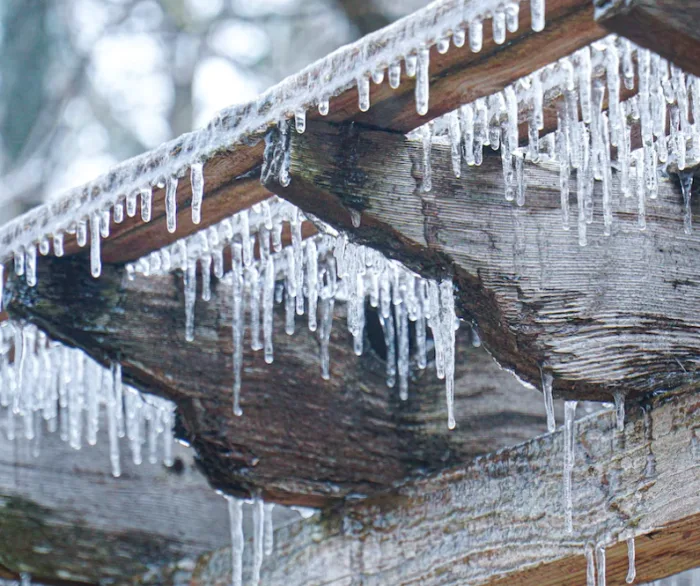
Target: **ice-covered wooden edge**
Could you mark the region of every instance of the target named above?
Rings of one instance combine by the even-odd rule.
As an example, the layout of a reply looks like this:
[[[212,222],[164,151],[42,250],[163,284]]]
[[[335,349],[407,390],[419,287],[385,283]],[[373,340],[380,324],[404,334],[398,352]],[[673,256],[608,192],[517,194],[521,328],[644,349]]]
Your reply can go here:
[[[436,2],[386,28],[341,49],[273,87],[252,102],[222,111],[206,128],[182,136],[154,150],[122,163],[106,174],[10,222],[0,230],[0,259],[9,260],[15,250],[40,245],[42,240],[72,230],[95,213],[106,213],[143,189],[155,188],[150,223],[134,217],[112,226],[110,237],[104,241],[102,254],[105,262],[122,262],[135,259],[269,196],[269,192],[258,184],[258,171],[262,162],[264,146],[261,139],[265,130],[282,119],[330,101],[329,121],[353,120],[380,128],[407,131],[464,103],[491,93],[538,68],[604,35],[604,31],[592,20],[592,7],[587,0],[549,0],[546,12],[547,29],[533,35],[528,11],[523,11],[518,32],[509,34],[507,44],[497,44],[486,34],[477,55],[467,45],[442,53],[452,34],[505,8],[499,0],[450,0]],[[418,85],[431,85],[430,108],[425,116],[416,112],[413,95],[416,84],[403,73],[400,85],[395,90],[386,83],[371,86],[371,110],[364,112],[358,103],[357,81],[408,58],[410,62],[421,48],[431,47],[429,76],[418,67]],[[180,181],[176,195],[179,208],[177,231],[173,234],[166,230],[162,186],[172,177],[183,177],[192,165],[205,164],[204,177],[205,191],[202,223],[197,225],[189,218],[192,193],[187,181]],[[66,255],[80,250],[72,236],[65,243]],[[542,28],[540,16],[533,28]]]

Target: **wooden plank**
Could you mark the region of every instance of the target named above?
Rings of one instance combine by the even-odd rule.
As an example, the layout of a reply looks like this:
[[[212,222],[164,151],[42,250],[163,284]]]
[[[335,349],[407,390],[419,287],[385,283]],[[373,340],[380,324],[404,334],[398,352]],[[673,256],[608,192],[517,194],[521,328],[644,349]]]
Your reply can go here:
[[[586,583],[585,546],[601,543],[606,546],[607,584],[622,585],[628,572],[626,538],[635,535],[637,583],[641,584],[697,566],[700,555],[700,453],[697,448],[700,407],[696,386],[680,393],[660,395],[629,410],[624,432],[616,436],[614,413],[607,411],[577,421],[573,483],[573,533],[566,532],[562,477],[564,430],[476,460],[460,468],[404,485],[396,491],[346,506],[276,532],[274,554],[264,559],[261,582],[269,586],[320,586],[362,583],[369,586],[400,585],[445,586],[495,584],[526,586],[560,586]],[[224,550],[203,556],[187,580],[191,586],[222,586],[230,583],[230,551]],[[166,586],[175,583],[160,575],[155,582]],[[135,584],[155,583],[138,579]]]
[[[478,97],[493,93],[519,78],[603,36],[606,32],[593,19],[589,0],[548,0],[546,12],[547,27],[540,33],[531,32],[529,12],[523,2],[519,31],[509,34],[506,44],[496,45],[491,38],[490,21],[486,22],[483,49],[473,54],[467,47],[450,49],[444,56],[431,48],[430,83],[430,110],[424,117],[417,114],[414,100],[415,82],[404,74],[398,89],[392,90],[387,83],[371,86],[372,109],[365,113],[359,110],[355,81],[358,64],[365,63],[370,71],[416,49],[423,43],[430,46],[454,28],[464,14],[493,11],[499,3],[494,0],[441,0],[328,56],[269,90],[256,101],[225,111],[206,129],[183,136],[138,159],[128,166],[121,167],[51,203],[31,211],[0,230],[0,252],[5,258],[40,225],[46,234],[69,227],[59,225],[56,215],[66,210],[82,210],[87,217],[95,206],[102,208],[117,197],[170,174],[175,164],[184,175],[192,157],[191,152],[198,152],[208,160],[205,166],[205,193],[202,224],[196,226],[189,220],[191,192],[187,178],[180,179],[177,192],[179,214],[177,233],[171,234],[165,228],[164,189],[154,189],[153,219],[146,225],[136,218],[127,218],[122,224],[113,226],[112,235],[102,243],[104,262],[119,263],[133,260],[266,198],[270,194],[256,182],[263,157],[262,138],[266,129],[299,108],[314,108],[321,99],[331,98],[330,122],[355,121],[362,124],[404,132]],[[72,236],[65,241],[68,255],[80,252],[75,240]],[[320,117],[313,109],[309,118]]]
[[[696,26],[700,18],[700,5],[696,2],[690,2],[683,0],[596,0],[595,18],[600,24],[612,32],[628,38],[637,44],[653,51],[689,73],[700,76],[700,65],[697,59],[700,49],[700,34]]]
[[[571,180],[571,230],[562,229],[558,167],[526,164],[527,193],[524,208],[505,201],[500,156],[486,156],[482,166],[467,169],[459,180],[452,174],[449,146],[435,143],[432,149],[433,189],[428,193],[422,193],[423,155],[420,144],[391,133],[352,130],[317,124],[303,135],[293,135],[291,146],[291,182],[287,188],[272,187],[299,207],[344,230],[352,230],[349,209],[362,210],[361,226],[353,231],[357,238],[427,275],[452,272],[456,279],[459,311],[464,318],[477,321],[488,349],[501,364],[539,387],[541,366],[546,364],[555,377],[555,394],[582,399],[609,401],[615,391],[636,396],[661,388],[672,388],[686,382],[699,365],[700,325],[697,319],[700,239],[697,231],[684,235],[682,198],[675,178],[661,179],[658,199],[646,201],[646,231],[637,227],[637,200],[620,196],[616,174],[613,178],[613,236],[603,236],[600,183],[596,184],[594,224],[587,226],[588,246],[578,246],[575,180]],[[691,201],[694,215],[697,209],[696,198]]]
[[[387,389],[384,339],[375,313],[369,313],[364,355],[355,356],[342,305],[338,303],[330,345],[331,377],[327,382],[320,377],[319,338],[298,320],[296,333],[291,337],[284,334],[284,308],[276,308],[274,364],[265,365],[262,354],[248,351],[248,335],[243,359],[242,418],[232,414],[232,298],[229,284],[214,281],[211,302],[196,301],[194,343],[185,342],[183,290],[178,274],[128,280],[121,269],[107,266],[101,279],[93,280],[82,259],[45,259],[36,288],[28,288],[21,279],[10,284],[9,310],[14,317],[29,318],[52,336],[83,348],[99,361],[120,358],[125,377],[140,388],[176,401],[179,415],[178,435],[196,448],[200,464],[213,486],[230,493],[247,496],[260,489],[268,500],[288,504],[320,506],[374,493],[406,478],[448,466],[476,454],[489,452],[529,438],[545,430],[542,396],[533,391],[522,392],[520,382],[495,364],[482,348],[472,348],[469,327],[462,328],[459,336],[456,384],[458,430],[447,430],[444,383],[436,378],[431,351],[427,370],[419,370],[412,361],[408,402],[399,401],[398,389]]]
[[[229,531],[225,501],[210,488],[195,466],[192,451],[175,445],[176,466],[169,469],[160,464],[133,465],[126,456],[128,449],[126,440],[122,441],[122,477],[114,479],[110,473],[107,433],[102,432],[96,447],[87,446],[77,453],[56,437],[45,434],[38,457],[33,455],[29,442],[22,439],[11,442],[2,437],[0,448],[0,564],[13,572],[28,572],[40,582],[65,584],[71,582],[94,583],[121,578],[145,571],[152,566],[179,560],[186,556],[195,557],[229,542]]]

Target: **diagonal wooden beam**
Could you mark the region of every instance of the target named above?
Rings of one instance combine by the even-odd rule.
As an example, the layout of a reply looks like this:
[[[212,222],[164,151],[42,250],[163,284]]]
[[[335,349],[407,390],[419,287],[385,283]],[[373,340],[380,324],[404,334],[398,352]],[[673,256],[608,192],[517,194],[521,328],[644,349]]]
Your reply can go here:
[[[699,365],[700,329],[695,310],[700,300],[700,240],[697,227],[689,234],[683,234],[683,199],[674,176],[660,180],[658,199],[646,201],[646,230],[638,229],[637,196],[626,198],[620,194],[617,175],[613,175],[612,196],[613,221],[612,236],[603,236],[600,182],[596,183],[594,222],[586,227],[588,246],[579,246],[575,179],[570,179],[570,230],[563,230],[558,166],[526,164],[524,176],[527,187],[523,208],[505,200],[500,155],[486,156],[482,165],[465,169],[458,180],[452,173],[449,144],[432,144],[432,191],[422,192],[423,150],[420,143],[388,132],[366,131],[316,124],[304,134],[291,137],[291,182],[288,187],[270,186],[299,207],[342,229],[351,230],[351,209],[361,211],[361,225],[353,231],[357,239],[400,259],[424,275],[454,273],[458,286],[458,307],[463,317],[477,321],[489,350],[500,363],[539,387],[541,366],[552,370],[556,392],[571,398],[609,401],[616,391],[633,397],[662,387],[671,388],[690,380]],[[697,212],[696,199],[692,199],[692,213]]]
[[[121,224],[112,226],[112,235],[103,242],[104,262],[119,263],[135,259],[266,198],[270,193],[257,183],[264,150],[262,139],[267,128],[300,108],[308,109],[311,120],[320,117],[315,108],[319,101],[330,98],[329,122],[354,122],[404,133],[466,102],[499,90],[517,79],[605,35],[605,30],[594,21],[589,0],[547,0],[545,31],[535,33],[531,30],[528,3],[522,1],[519,30],[508,34],[505,44],[497,45],[492,40],[490,20],[485,21],[482,51],[473,54],[468,47],[453,47],[441,56],[434,43],[457,27],[464,16],[494,12],[500,3],[495,0],[441,0],[332,54],[267,91],[254,102],[226,110],[207,128],[177,139],[116,169],[100,178],[22,216],[0,230],[0,254],[7,261],[13,248],[36,238],[37,231],[49,234],[68,227],[61,224],[61,214],[71,209],[74,217],[87,216],[94,207],[101,209],[118,197],[173,173],[173,167],[185,173],[193,158],[204,157],[205,193],[201,225],[194,225],[190,219],[191,191],[187,177],[181,179],[177,188],[178,228],[174,235],[165,230],[164,189],[154,189],[152,220],[144,225],[139,218],[128,218]],[[418,49],[422,45],[430,46],[430,108],[424,117],[415,112],[415,81],[403,72],[398,89],[391,89],[387,81],[380,85],[371,84],[370,111],[359,111],[356,78]],[[72,236],[65,241],[68,255],[81,252]]]
[[[276,532],[274,553],[265,559],[261,578],[267,586],[300,586],[338,584],[453,586],[464,585],[568,586],[586,584],[586,546],[605,545],[607,584],[624,584],[628,571],[627,538],[636,537],[636,582],[642,584],[698,566],[700,555],[700,485],[698,439],[700,420],[696,386],[681,393],[660,395],[630,410],[624,432],[615,432],[615,416],[610,410],[578,421],[575,426],[575,464],[573,470],[573,534],[566,531],[562,473],[564,460],[564,429],[479,459],[463,467],[404,485],[399,490],[336,509]],[[230,579],[230,552],[228,548],[202,557],[189,578],[189,584],[227,584]],[[173,585],[164,574],[145,584]]]
[[[697,2],[682,0],[596,0],[595,18],[599,23],[610,31],[626,37],[641,46],[653,51],[687,72],[700,76],[700,65],[696,56],[700,53],[700,35],[697,24],[700,20],[700,6]]]

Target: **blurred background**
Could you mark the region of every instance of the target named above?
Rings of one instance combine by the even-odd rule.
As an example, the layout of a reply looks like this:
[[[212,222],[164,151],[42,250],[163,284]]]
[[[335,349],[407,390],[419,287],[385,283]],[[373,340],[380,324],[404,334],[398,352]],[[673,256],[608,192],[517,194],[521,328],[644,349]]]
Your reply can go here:
[[[100,174],[118,162],[155,147],[169,139],[202,126],[221,108],[250,100],[266,88],[338,48],[428,3],[423,0],[0,0],[0,223]]]

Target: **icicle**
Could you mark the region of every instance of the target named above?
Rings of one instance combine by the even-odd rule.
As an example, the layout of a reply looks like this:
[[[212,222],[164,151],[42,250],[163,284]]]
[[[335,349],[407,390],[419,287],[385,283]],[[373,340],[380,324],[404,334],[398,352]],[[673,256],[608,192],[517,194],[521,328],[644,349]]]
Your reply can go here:
[[[459,178],[461,175],[461,160],[462,152],[460,122],[458,112],[453,112],[449,114],[449,137],[451,149],[452,166],[455,177]]]
[[[626,89],[631,90],[634,88],[634,67],[632,59],[632,49],[631,42],[626,39],[620,39],[622,54],[623,78]]]
[[[150,187],[140,189],[141,213],[142,221],[146,222],[150,222],[151,218],[152,210],[152,191]]]
[[[199,224],[201,221],[201,211],[203,195],[204,184],[203,167],[203,163],[193,163],[190,168],[190,177],[192,196],[191,204],[192,214],[192,220],[194,224]]]
[[[296,132],[300,134],[305,132],[306,126],[306,112],[305,108],[299,108],[294,111],[295,128]]]
[[[234,414],[238,416],[242,415],[240,404],[241,374],[242,366],[243,338],[244,323],[243,318],[244,314],[243,307],[244,302],[243,279],[242,246],[237,243],[231,245],[232,261],[232,275],[233,285],[232,289],[233,304],[232,334],[233,336],[233,408]]]
[[[606,566],[605,547],[602,545],[598,545],[596,548],[597,574],[598,580],[598,586],[606,586]]]
[[[507,3],[505,8],[506,20],[506,26],[508,31],[512,33],[517,32],[519,25],[519,1],[511,1]]]
[[[423,157],[423,178],[421,188],[422,192],[429,192],[432,188],[432,159],[431,155],[432,149],[432,144],[433,126],[431,122],[421,127],[421,133]]]
[[[55,234],[53,238],[53,245],[54,255],[57,257],[62,257],[64,253],[63,238],[63,234],[59,232],[59,233]]]
[[[46,237],[42,237],[40,240],[39,245],[39,251],[42,256],[46,256],[49,253],[50,247],[48,239]]]
[[[400,61],[396,61],[389,65],[388,72],[389,85],[392,89],[396,89],[400,86],[401,70],[401,66]]]
[[[530,0],[531,22],[532,31],[539,32],[545,28],[545,0]]]
[[[322,377],[325,381],[330,379],[330,367],[329,344],[330,336],[332,328],[334,301],[335,300],[331,297],[322,300],[321,309],[321,327],[320,331],[321,359],[321,369]],[[291,325],[293,334],[293,318],[294,314],[293,309],[289,311],[292,321]]]
[[[137,205],[137,192],[133,191],[126,196],[126,213],[128,217],[133,217],[136,215]]]
[[[635,556],[635,542],[634,537],[627,538],[628,558],[628,572],[626,578],[626,583],[631,584],[635,581],[636,577]]]
[[[521,207],[525,204],[525,197],[526,187],[524,171],[524,155],[518,154],[515,155],[515,171],[516,193],[516,204]]]
[[[436,49],[439,54],[446,54],[449,49],[450,41],[449,37],[446,36],[438,40],[436,44]]]
[[[602,175],[602,201],[604,225],[604,235],[610,236],[613,218],[611,197],[612,181],[612,175],[610,155],[610,139],[608,118],[604,113],[601,120],[602,128],[602,151],[601,155]]]
[[[416,110],[418,114],[422,116],[427,114],[429,106],[429,66],[430,52],[428,47],[423,47],[418,50],[417,59],[416,81],[415,92]]]
[[[243,520],[242,501],[226,495],[228,504],[232,549],[232,586],[242,586],[244,542],[243,527]]]
[[[350,207],[349,212],[352,226],[355,228],[359,228],[361,224],[361,212],[358,210],[351,208]]]
[[[90,261],[91,273],[94,278],[98,278],[101,273],[101,247],[100,224],[101,220],[99,212],[94,212],[90,218]]]
[[[274,509],[274,503],[266,503],[264,506],[264,553],[267,557],[272,554],[274,546],[274,527],[272,514]]]
[[[582,147],[583,145],[581,166],[577,173],[577,193],[578,215],[578,238],[580,246],[587,246],[587,241],[586,202],[587,197],[588,185],[592,180],[591,173],[588,134],[586,127],[582,124]]]
[[[108,390],[108,395],[106,404],[109,442],[110,458],[112,474],[115,478],[121,475],[118,428],[117,417],[117,409],[121,409],[121,404],[117,404],[115,389],[115,381],[113,376],[112,384]],[[114,364],[111,368],[114,369]]]
[[[19,249],[14,251],[14,271],[16,276],[21,276],[25,274],[25,253],[24,248],[20,247]]]
[[[405,67],[406,75],[410,78],[415,77],[417,68],[417,55],[414,53],[405,56]]]
[[[692,233],[692,221],[691,198],[691,192],[693,181],[693,174],[690,172],[678,172],[684,203],[684,214],[683,218],[684,228],[684,233],[688,235]]]
[[[370,106],[370,78],[368,74],[364,74],[357,79],[358,103],[360,111],[364,112],[369,110]]]
[[[246,281],[250,287],[249,295],[250,307],[249,313],[250,317],[250,337],[251,349],[255,351],[261,350],[263,347],[260,336],[260,276],[256,266],[250,266],[246,271]]]
[[[475,17],[469,24],[469,44],[472,52],[480,52],[483,44],[483,23],[480,17]]]
[[[558,113],[559,125],[559,129],[556,134],[557,152],[557,156],[559,160],[560,174],[560,202],[562,214],[562,224],[564,230],[568,230],[570,218],[569,203],[569,182],[570,178],[569,151],[567,142],[564,113],[561,108]]]
[[[494,42],[499,45],[505,43],[506,33],[506,16],[505,9],[501,7],[498,7],[493,14],[492,22],[492,26]]]
[[[396,379],[396,342],[394,320],[391,314],[385,316],[380,314],[380,322],[382,326],[387,355],[386,356],[386,367],[387,385],[390,389],[394,387]]]
[[[76,230],[76,238],[78,246],[83,247],[87,244],[87,219],[83,218],[78,222]]]
[[[191,258],[186,260],[186,269],[184,273],[185,314],[186,316],[185,339],[190,342],[194,340],[194,312],[196,296],[196,259]]]
[[[590,48],[585,47],[578,52],[579,93],[581,109],[582,121],[588,124],[591,122],[591,82],[592,70]]]
[[[165,201],[166,212],[167,228],[168,232],[173,233],[176,231],[177,201],[176,197],[177,193],[178,177],[172,176],[167,179]]]
[[[399,382],[400,399],[404,401],[408,399],[409,354],[409,333],[408,318],[405,302],[394,306],[395,320],[398,331],[398,355],[397,366]]]
[[[547,427],[549,433],[553,433],[556,429],[553,403],[552,390],[553,377],[551,373],[543,370],[541,376],[545,407],[547,419]]]
[[[123,222],[124,218],[124,206],[120,201],[114,204],[113,212],[114,218],[114,222],[118,224]]]
[[[306,243],[306,262],[308,313],[308,326],[310,331],[316,331],[317,327],[317,313],[318,291],[318,260],[316,243],[313,239],[309,239]]]
[[[453,33],[452,40],[455,47],[460,48],[464,46],[466,39],[466,33],[464,29],[458,27]]]
[[[268,257],[265,263],[264,273],[263,294],[263,328],[264,350],[264,359],[267,364],[272,364],[274,355],[273,346],[273,327],[274,305],[275,271],[274,261],[272,257]]]
[[[27,284],[31,287],[35,286],[37,281],[37,252],[35,243],[31,243],[26,247],[25,268],[25,276]]]
[[[566,523],[566,532],[573,533],[572,474],[574,466],[575,458],[574,448],[575,444],[575,414],[577,403],[576,401],[565,401],[565,422],[564,439],[565,443],[564,456],[564,492]]]
[[[587,545],[585,549],[586,567],[587,586],[596,586],[595,561],[594,546]]]
[[[318,110],[320,114],[320,115],[324,116],[328,115],[329,111],[329,100],[327,99],[321,99],[318,103]]]
[[[253,562],[251,582],[252,586],[259,586],[260,582],[260,576],[264,553],[264,505],[263,501],[260,497],[256,497],[253,506]]]
[[[616,428],[618,432],[624,431],[625,409],[625,394],[620,391],[615,391],[613,394],[616,416]]]
[[[202,300],[207,301],[211,300],[211,279],[212,257],[210,254],[205,254],[201,257],[200,262],[202,277],[202,289],[201,296]]]
[[[125,436],[125,422],[124,417],[123,394],[122,371],[121,363],[117,362],[111,364],[112,380],[112,385],[115,401],[115,417],[116,421],[117,435],[121,438]]]
[[[462,143],[463,155],[466,163],[471,166],[475,164],[474,153],[474,112],[471,104],[468,104],[461,107],[459,112],[460,120],[460,124],[462,132]]]
[[[638,226],[639,230],[645,230],[646,226],[645,203],[645,199],[646,195],[644,179],[644,160],[642,151],[638,151],[635,155],[636,161],[636,186],[638,202]]]

